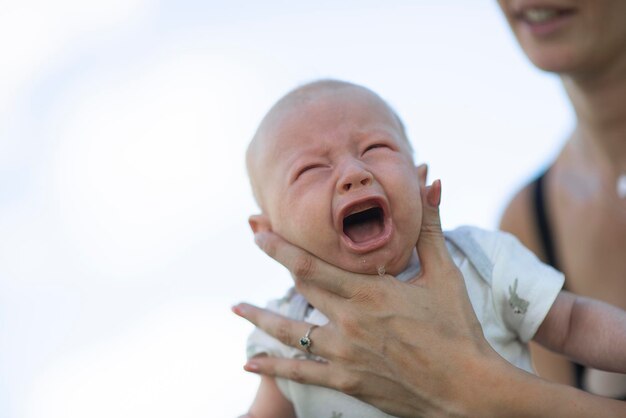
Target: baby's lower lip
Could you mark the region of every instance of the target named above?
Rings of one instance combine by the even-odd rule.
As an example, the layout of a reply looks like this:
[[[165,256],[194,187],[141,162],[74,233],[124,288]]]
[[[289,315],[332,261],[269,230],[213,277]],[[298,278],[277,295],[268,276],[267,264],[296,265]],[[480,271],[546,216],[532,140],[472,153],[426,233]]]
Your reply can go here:
[[[384,228],[382,232],[374,238],[361,242],[355,242],[346,235],[342,233],[341,239],[345,246],[354,253],[363,254],[379,249],[386,245],[390,241],[393,234],[393,228],[390,220],[385,220]]]

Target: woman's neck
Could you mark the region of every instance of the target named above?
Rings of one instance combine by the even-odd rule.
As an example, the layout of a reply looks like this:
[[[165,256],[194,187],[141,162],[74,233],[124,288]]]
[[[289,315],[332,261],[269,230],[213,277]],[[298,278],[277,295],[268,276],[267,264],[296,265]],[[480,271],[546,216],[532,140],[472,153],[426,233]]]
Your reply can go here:
[[[585,75],[562,75],[562,81],[573,105],[578,121],[574,134],[573,139],[584,141],[602,155],[610,163],[620,170],[626,170],[626,104],[626,54],[620,63],[616,63],[607,71],[593,76]]]

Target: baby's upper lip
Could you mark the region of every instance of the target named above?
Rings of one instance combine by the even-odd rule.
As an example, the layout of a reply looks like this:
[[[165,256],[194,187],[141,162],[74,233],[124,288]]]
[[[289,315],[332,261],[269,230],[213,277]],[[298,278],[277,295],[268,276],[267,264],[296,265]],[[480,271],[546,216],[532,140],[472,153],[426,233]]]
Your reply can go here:
[[[389,206],[385,196],[378,194],[368,194],[353,198],[339,205],[335,213],[336,213],[334,221],[336,229],[343,235],[344,223],[344,219],[351,214],[359,212],[375,207],[380,207],[383,212],[383,216],[386,220],[389,214]]]

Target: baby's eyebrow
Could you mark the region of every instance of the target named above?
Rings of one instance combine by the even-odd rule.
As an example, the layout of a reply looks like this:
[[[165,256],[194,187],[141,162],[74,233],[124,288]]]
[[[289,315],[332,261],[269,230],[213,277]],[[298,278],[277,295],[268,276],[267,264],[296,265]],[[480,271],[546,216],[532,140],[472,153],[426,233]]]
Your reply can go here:
[[[298,147],[297,152],[292,156],[291,160],[296,160],[300,158],[313,157],[322,157],[328,155],[328,150],[322,145],[316,144],[302,147]]]
[[[295,153],[289,157],[284,161],[286,167],[289,174],[292,174],[292,171],[301,167],[312,163],[314,159],[318,160],[327,157],[329,152],[321,146],[316,146],[312,147],[301,148]]]
[[[387,139],[394,138],[398,136],[398,132],[387,128],[379,127],[371,127],[373,128],[362,129],[353,133],[352,137],[357,140],[368,139]]]
[[[291,159],[287,162],[288,172],[292,172],[293,170],[297,170],[305,166],[313,164],[314,163],[313,159],[316,157],[313,155],[298,155]]]
[[[285,160],[284,160],[286,164],[288,167],[292,167],[298,163],[300,159],[306,158],[306,154],[303,152],[299,152],[297,153],[292,155]]]

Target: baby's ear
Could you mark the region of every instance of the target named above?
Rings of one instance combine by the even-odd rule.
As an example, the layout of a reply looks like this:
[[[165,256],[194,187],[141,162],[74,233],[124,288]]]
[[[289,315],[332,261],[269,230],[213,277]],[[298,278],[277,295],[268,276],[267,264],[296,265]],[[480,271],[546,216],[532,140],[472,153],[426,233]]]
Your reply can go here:
[[[258,215],[253,215],[249,217],[248,221],[253,233],[272,231],[271,223],[269,217],[264,214],[256,214]]]
[[[418,177],[420,188],[423,189],[426,187],[427,176],[428,172],[428,168],[427,164],[422,164],[418,166],[416,166],[416,170]]]

